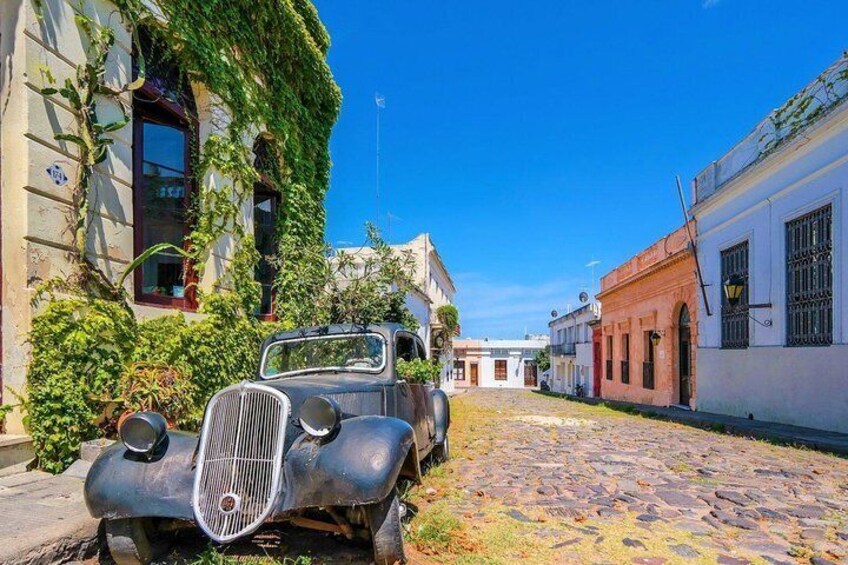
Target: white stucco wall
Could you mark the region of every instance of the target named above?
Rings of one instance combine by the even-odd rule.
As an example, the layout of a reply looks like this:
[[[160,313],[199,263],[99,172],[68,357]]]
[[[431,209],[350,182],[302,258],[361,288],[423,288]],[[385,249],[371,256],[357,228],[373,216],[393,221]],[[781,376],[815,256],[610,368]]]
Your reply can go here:
[[[547,345],[545,341],[533,340],[492,340],[481,342],[479,366],[479,386],[487,388],[525,388],[524,381],[524,369],[526,363],[535,361],[536,352],[542,349]],[[507,360],[507,380],[495,380],[495,360]],[[537,382],[541,377],[541,371],[537,372]]]
[[[601,308],[600,303],[590,303],[579,309],[559,317],[549,323],[551,345],[574,344],[574,354],[564,355],[557,355],[552,352],[551,359],[552,367],[551,390],[559,393],[574,394],[577,384],[582,384],[586,396],[595,396],[596,392],[593,388],[593,376],[594,372],[593,355],[592,328],[589,324],[600,318]]]
[[[718,192],[694,207],[698,233],[698,252],[712,314],[708,317],[702,299],[699,314],[699,351],[697,357],[698,409],[784,423],[848,432],[848,293],[848,225],[848,102],[843,105],[772,155],[720,188]],[[827,204],[832,205],[833,231],[833,344],[829,347],[786,347],[786,280],[785,223]],[[721,251],[747,239],[749,243],[749,303],[771,303],[771,308],[752,309],[750,314],[760,321],[772,320],[771,328],[749,321],[750,347],[746,350],[721,350]]]

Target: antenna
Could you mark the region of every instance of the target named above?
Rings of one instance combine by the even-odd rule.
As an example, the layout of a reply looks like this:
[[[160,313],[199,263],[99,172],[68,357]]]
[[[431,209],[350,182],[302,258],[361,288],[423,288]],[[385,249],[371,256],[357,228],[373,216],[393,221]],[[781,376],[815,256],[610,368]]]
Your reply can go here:
[[[691,232],[689,219],[687,214],[684,196],[679,175],[676,175],[675,178],[682,211],[684,219],[686,230],[692,250],[696,265],[697,274],[707,316],[712,316],[706,291],[706,285],[703,278],[695,241]]]
[[[376,118],[376,213],[375,224],[378,229],[380,228],[380,167],[381,153],[380,149],[381,117],[381,110],[385,108],[385,97],[378,92],[375,92]]]

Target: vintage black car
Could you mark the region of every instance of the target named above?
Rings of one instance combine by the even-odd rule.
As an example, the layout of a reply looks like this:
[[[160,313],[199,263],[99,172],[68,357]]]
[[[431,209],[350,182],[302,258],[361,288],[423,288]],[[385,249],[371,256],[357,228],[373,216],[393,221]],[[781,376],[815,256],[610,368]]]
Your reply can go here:
[[[109,548],[116,563],[149,563],[168,547],[169,534],[182,525],[195,525],[216,543],[227,543],[248,535],[268,521],[287,521],[296,525],[336,532],[349,538],[370,537],[376,564],[404,563],[401,521],[406,508],[399,500],[396,486],[399,480],[419,481],[424,458],[448,459],[449,402],[445,393],[431,384],[406,382],[395,373],[397,360],[426,359],[426,351],[420,337],[398,325],[363,326],[341,325],[277,333],[263,344],[259,369],[255,381],[246,381],[221,390],[208,402],[200,435],[168,430],[163,416],[153,412],[136,413],[125,420],[120,429],[121,440],[95,460],[86,481],[85,498],[91,515],[103,519]]]

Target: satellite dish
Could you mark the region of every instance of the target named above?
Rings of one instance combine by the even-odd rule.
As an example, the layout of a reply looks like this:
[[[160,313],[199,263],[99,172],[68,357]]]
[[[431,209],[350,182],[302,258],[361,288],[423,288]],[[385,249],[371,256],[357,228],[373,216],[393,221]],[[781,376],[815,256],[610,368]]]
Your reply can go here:
[[[579,299],[581,303],[587,303],[589,299],[589,296],[587,292],[583,291],[579,294]]]
[[[554,318],[558,317],[558,312],[556,310],[552,310],[551,312],[551,316]]]

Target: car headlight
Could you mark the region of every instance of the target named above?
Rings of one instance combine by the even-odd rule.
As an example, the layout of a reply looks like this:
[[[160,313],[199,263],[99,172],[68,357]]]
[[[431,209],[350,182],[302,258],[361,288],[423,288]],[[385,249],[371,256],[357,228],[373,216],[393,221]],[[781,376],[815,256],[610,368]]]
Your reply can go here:
[[[333,438],[340,428],[341,416],[341,411],[339,405],[332,399],[322,396],[313,396],[304,401],[301,405],[299,415],[299,420],[302,427],[307,433],[314,437],[328,440]]]
[[[167,424],[165,419],[161,414],[154,412],[137,412],[126,418],[119,431],[120,437],[127,449],[133,452],[143,454],[149,454],[160,444],[166,436]]]

